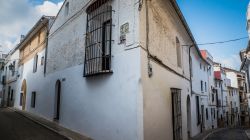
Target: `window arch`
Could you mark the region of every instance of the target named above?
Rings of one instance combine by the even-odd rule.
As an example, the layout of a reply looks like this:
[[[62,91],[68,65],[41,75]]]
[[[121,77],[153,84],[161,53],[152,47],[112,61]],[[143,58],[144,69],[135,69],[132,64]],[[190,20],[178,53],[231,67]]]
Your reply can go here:
[[[182,51],[181,47],[180,42],[177,36],[176,39],[176,46],[177,60],[177,66],[181,68],[182,67],[181,54],[181,49]]]

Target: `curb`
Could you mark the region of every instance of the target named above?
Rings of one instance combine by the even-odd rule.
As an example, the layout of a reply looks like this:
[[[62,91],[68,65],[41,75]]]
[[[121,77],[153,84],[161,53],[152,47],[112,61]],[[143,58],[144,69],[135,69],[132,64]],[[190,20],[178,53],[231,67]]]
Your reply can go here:
[[[219,129],[212,131],[203,138],[202,140],[206,140],[209,136],[215,133],[226,129],[227,128],[219,128]]]
[[[7,107],[7,109],[11,110],[20,115],[21,115],[26,118],[39,125],[44,127],[45,128],[50,129],[48,130],[52,131],[57,134],[68,140],[75,140],[71,138],[64,135],[58,131],[40,122],[22,113],[21,113],[18,111],[16,109]]]

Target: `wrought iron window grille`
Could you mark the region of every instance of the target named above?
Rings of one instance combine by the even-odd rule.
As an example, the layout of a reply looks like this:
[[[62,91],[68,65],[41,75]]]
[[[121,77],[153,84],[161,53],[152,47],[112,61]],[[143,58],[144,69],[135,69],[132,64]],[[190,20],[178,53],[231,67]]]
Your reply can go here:
[[[111,60],[112,54],[111,56],[112,42],[113,42],[112,37],[112,27],[114,26],[112,23],[112,14],[114,11],[113,9],[112,11],[111,0],[97,0],[87,8],[87,25],[86,29],[85,48],[84,74],[85,77],[91,76],[99,74],[110,73],[112,73],[111,66]]]

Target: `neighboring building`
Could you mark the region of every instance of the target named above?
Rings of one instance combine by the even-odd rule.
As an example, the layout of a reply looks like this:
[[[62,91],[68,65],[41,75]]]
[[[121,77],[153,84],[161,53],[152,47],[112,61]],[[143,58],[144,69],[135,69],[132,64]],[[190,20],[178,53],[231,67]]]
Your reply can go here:
[[[210,112],[211,116],[210,123],[209,121],[210,126],[210,130],[212,128],[217,128],[218,126],[218,115],[219,113],[217,108],[219,103],[218,94],[215,89],[214,73],[214,69],[213,65],[214,63],[212,55],[206,50],[201,50],[201,53],[203,57],[209,64],[209,66],[207,68],[207,75],[208,79],[207,83],[208,97],[208,111],[206,112]]]
[[[17,85],[16,85],[19,75],[18,69],[19,57],[19,51],[16,46],[14,49],[9,52],[6,56],[3,69],[2,80],[3,88],[2,101],[2,106],[7,106],[11,107],[14,106],[15,96],[14,96],[17,92]]]
[[[109,0],[65,0],[63,5],[56,17],[43,16],[21,41],[14,50],[9,53],[5,61],[4,73],[2,77],[4,94],[2,95],[4,105],[11,106],[41,116],[62,126],[97,140],[119,140],[123,139],[134,140],[187,140],[205,131],[219,127],[234,126],[239,125],[239,110],[240,105],[239,98],[243,99],[242,90],[237,87],[245,83],[240,79],[239,74],[226,68],[222,68],[220,64],[213,62],[213,57],[205,50],[200,51],[188,26],[175,0],[161,1],[151,0],[153,1],[119,0],[115,1]]]
[[[45,59],[46,55],[46,48],[48,43],[47,39],[49,31],[50,26],[54,20],[54,17],[44,16],[43,15],[25,37],[23,37],[17,48],[20,52],[19,63],[19,78],[17,82],[17,86],[16,90],[18,91],[15,95],[15,107],[20,109],[29,111],[36,114],[42,112],[40,106],[45,103],[47,99],[40,95],[42,94],[46,94],[46,92],[43,92],[45,87],[43,87],[45,80],[45,69],[46,63]]]
[[[249,105],[248,107],[249,102],[249,98],[247,94],[248,93],[247,90],[247,85],[245,73],[239,72],[238,71],[237,76],[239,89],[239,93],[240,109],[241,125],[244,126],[249,126]]]
[[[242,123],[245,122],[244,125],[249,125],[249,122],[248,124],[250,118],[249,118],[250,100],[250,66],[250,41],[249,39],[248,44],[245,50],[240,51],[241,65],[241,66],[240,70],[244,72],[245,74],[245,84],[246,82],[245,91],[246,89],[245,94],[244,93],[242,97],[241,95],[241,113]],[[247,16],[247,30],[249,34],[250,32],[250,4],[248,5]],[[241,76],[239,76],[239,82],[242,83],[244,78]],[[246,107],[246,104],[248,104],[248,107]],[[249,37],[250,39],[250,36]],[[246,111],[247,110],[249,111]]]
[[[221,66],[221,64],[214,62],[214,81],[215,85],[214,92],[217,93],[218,97],[217,105],[218,117],[218,127],[227,127],[229,124],[229,114],[228,97],[228,91],[227,87],[229,83],[229,79],[225,77],[227,76],[226,75],[225,71]]]
[[[161,140],[169,139],[180,140],[187,140],[189,136],[194,136],[205,130],[217,127],[212,120],[216,121],[216,109],[209,107],[209,96],[211,83],[211,65],[202,56],[197,46],[191,45],[196,43],[175,0],[165,1],[142,1],[138,2],[133,0],[123,1],[100,0],[94,1],[66,0],[49,31],[51,17],[42,17],[26,36],[18,46],[20,53],[19,77],[16,83],[15,107],[39,115],[68,128],[97,140],[117,140],[122,139],[143,140],[150,140],[154,139]],[[191,80],[191,70],[202,72],[202,76],[194,75]],[[192,62],[194,67],[188,67]]]
[[[232,69],[226,68],[223,69],[226,71],[226,75],[229,80],[230,78],[230,84],[228,86],[228,94],[229,108],[229,114],[231,115],[230,120],[231,123],[229,124],[232,126],[239,126],[241,121],[240,112],[241,114],[240,107],[240,95],[241,95],[239,91],[244,90],[245,89],[242,89],[240,90],[241,86],[239,86],[238,75],[243,73],[240,72]]]

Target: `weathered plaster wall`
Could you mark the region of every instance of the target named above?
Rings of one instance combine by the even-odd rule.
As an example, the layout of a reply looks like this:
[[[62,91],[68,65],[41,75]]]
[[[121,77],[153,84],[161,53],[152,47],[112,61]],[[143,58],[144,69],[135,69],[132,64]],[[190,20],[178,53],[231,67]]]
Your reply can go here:
[[[122,0],[111,1],[113,10],[112,19],[114,26],[112,30],[112,39],[114,39],[112,46],[112,68],[113,74],[95,76],[87,78],[83,77],[85,46],[86,23],[87,17],[85,12],[89,1],[75,0],[68,0],[69,4],[69,16],[64,16],[64,5],[59,13],[57,18],[51,29],[49,38],[47,68],[45,87],[44,92],[49,93],[43,95],[47,98],[50,98],[52,101],[48,103],[50,107],[47,111],[46,115],[50,120],[55,112],[50,109],[54,107],[53,101],[55,100],[55,85],[57,80],[60,80],[62,84],[61,105],[61,111],[59,124],[63,126],[86,135],[96,140],[114,140],[129,139],[133,140],[142,139],[142,99],[140,71],[140,52],[138,40],[138,17],[138,3],[133,0],[124,1]],[[126,44],[120,44],[120,26],[128,22],[129,24],[129,32],[127,36]],[[46,110],[46,106],[42,107]]]
[[[183,77],[179,76],[165,68],[156,61],[150,60],[150,64],[152,67],[152,77],[149,78],[148,73],[148,61],[146,49],[141,49],[141,68],[143,95],[144,140],[150,140],[155,139],[160,140],[173,139],[173,132],[172,103],[171,88],[177,88],[181,89],[182,124],[182,135],[184,140],[188,139],[187,130],[187,101],[188,95],[190,96],[189,69],[189,62],[188,47],[181,46],[181,54],[182,66],[181,68],[177,66],[176,37],[180,40],[181,45],[191,44],[191,41],[182,24],[171,4],[170,1],[157,0],[148,1],[149,9],[149,50],[151,55],[155,56],[165,65],[171,68]],[[140,14],[140,41],[143,48],[146,48],[146,5],[144,4]]]

